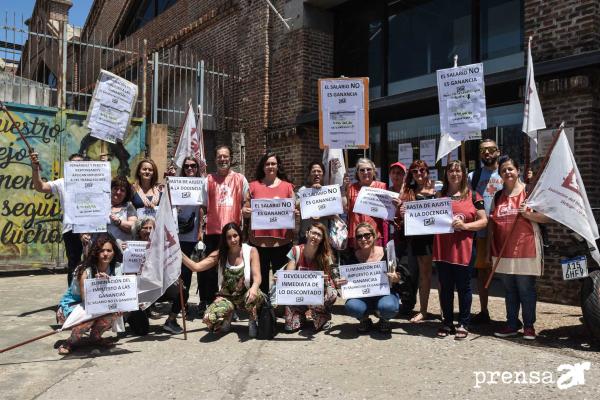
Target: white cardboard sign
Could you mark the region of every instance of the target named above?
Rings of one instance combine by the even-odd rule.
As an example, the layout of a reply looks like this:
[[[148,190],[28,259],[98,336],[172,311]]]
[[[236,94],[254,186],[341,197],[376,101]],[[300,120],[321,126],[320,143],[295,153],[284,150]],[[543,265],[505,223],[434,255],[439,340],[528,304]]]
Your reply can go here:
[[[339,265],[340,278],[344,278],[349,282],[341,286],[342,298],[347,299],[389,295],[390,291],[389,280],[387,276],[388,267],[386,261],[347,265]]]
[[[398,160],[405,165],[407,169],[409,168],[413,161],[413,148],[411,143],[400,143],[398,146]]]
[[[429,167],[434,167],[436,160],[436,139],[429,139],[427,140],[420,140],[420,150],[419,152],[420,156],[419,158],[427,163]]]
[[[122,276],[111,277],[108,279],[99,279],[101,278],[86,279],[84,283],[85,289],[85,309],[87,313],[95,315],[119,312],[135,311],[139,308],[137,288],[137,277],[133,275],[124,275]]]
[[[66,223],[96,226],[100,226],[106,223],[111,207],[110,195],[111,191],[110,187],[111,175],[110,163],[97,161],[71,161],[64,164],[65,188],[65,201],[64,210]]]
[[[293,199],[289,198],[283,199],[252,199],[251,202],[252,215],[251,220],[251,230],[257,230],[286,229],[293,229],[295,226],[295,203]]]
[[[302,219],[307,219],[312,217],[317,218],[326,216],[342,214],[343,212],[343,208],[341,194],[341,190],[339,185],[331,185],[327,186],[323,186],[319,189],[309,188],[305,188],[298,191],[298,195],[300,202],[300,207]]]
[[[142,264],[145,258],[146,251],[148,243],[147,241],[127,241],[127,248],[123,252],[123,273],[139,273]]]
[[[176,206],[179,205],[196,205],[194,206],[205,204],[205,199],[203,198],[204,188],[206,178],[198,177],[168,177],[168,183],[171,196],[172,205]]]
[[[387,220],[394,220],[396,213],[396,207],[391,200],[398,198],[400,194],[395,192],[377,188],[373,188],[364,186],[360,190],[353,208],[353,212]]]
[[[444,198],[405,202],[404,231],[406,236],[417,235],[452,233],[454,232],[452,225],[453,216],[451,199],[447,197]]]
[[[279,270],[277,272],[276,293],[278,305],[323,305],[324,301],[324,290],[323,271],[318,271]]]

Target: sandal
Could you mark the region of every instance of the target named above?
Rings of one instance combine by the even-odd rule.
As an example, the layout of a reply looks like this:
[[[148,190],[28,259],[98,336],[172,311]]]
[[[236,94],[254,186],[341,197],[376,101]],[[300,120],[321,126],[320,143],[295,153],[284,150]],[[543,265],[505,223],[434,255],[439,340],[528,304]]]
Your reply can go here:
[[[413,316],[410,320],[411,323],[419,323],[423,322],[428,319],[428,315],[427,313],[423,313],[419,312]]]
[[[58,354],[61,355],[68,355],[70,354],[72,350],[72,346],[70,344],[66,343],[61,345],[60,345],[58,349]]]
[[[447,336],[455,333],[455,329],[444,325],[437,331],[437,337],[439,338],[443,338],[447,337]]]
[[[455,340],[463,340],[467,338],[468,336],[468,330],[463,326],[459,326],[456,330],[455,336]]]

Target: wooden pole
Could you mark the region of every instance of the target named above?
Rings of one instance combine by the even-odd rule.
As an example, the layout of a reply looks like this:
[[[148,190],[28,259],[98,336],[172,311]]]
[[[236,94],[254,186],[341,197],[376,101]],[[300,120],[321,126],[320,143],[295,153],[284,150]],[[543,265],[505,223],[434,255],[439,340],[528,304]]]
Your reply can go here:
[[[179,288],[179,295],[181,307],[182,319],[184,335],[184,340],[187,340],[186,318],[186,313],[183,294],[183,282],[180,277],[178,284]]]
[[[492,267],[492,270],[485,285],[486,290],[488,288],[499,263],[499,262],[503,256],[508,240],[508,238],[512,236],[518,220],[522,215],[518,212],[516,217],[512,224],[508,235],[502,246],[498,256]],[[547,152],[540,168],[533,179],[531,187],[535,187],[535,186],[546,166],[553,150],[560,135],[560,133],[564,128],[564,121],[559,127],[557,132],[554,137],[550,147]],[[530,192],[526,194],[525,202],[531,193]]]

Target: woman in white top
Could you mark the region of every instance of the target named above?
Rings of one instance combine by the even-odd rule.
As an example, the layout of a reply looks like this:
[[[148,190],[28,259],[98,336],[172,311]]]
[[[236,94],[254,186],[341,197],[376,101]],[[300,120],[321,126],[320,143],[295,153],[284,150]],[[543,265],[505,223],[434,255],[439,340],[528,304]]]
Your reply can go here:
[[[226,332],[230,329],[231,319],[235,309],[243,307],[249,314],[249,336],[253,338],[257,336],[257,312],[264,298],[259,288],[261,283],[260,263],[258,252],[255,248],[242,242],[242,233],[240,227],[234,223],[228,223],[223,227],[218,249],[199,262],[195,262],[182,253],[184,265],[191,270],[197,272],[206,271],[218,265],[219,289],[216,299],[208,306],[203,319],[211,332]]]

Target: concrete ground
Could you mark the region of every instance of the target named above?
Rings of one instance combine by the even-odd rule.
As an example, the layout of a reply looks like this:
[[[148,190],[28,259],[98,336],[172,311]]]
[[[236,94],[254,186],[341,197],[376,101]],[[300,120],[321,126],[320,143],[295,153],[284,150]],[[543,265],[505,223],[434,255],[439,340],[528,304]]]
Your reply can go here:
[[[67,357],[59,356],[55,348],[69,336],[65,331],[0,355],[0,399],[127,399],[150,398],[179,399],[277,399],[281,398],[376,399],[428,398],[493,399],[501,398],[596,399],[600,396],[600,350],[592,345],[580,321],[580,308],[539,303],[536,327],[540,336],[534,343],[519,339],[497,339],[490,334],[501,325],[504,314],[503,298],[493,297],[490,306],[492,317],[497,321],[486,327],[473,330],[466,341],[434,338],[440,321],[412,324],[402,318],[394,320],[392,334],[357,335],[354,321],[344,315],[341,301],[335,306],[332,329],[313,335],[310,329],[292,334],[279,333],[272,342],[248,339],[246,321],[235,323],[232,332],[221,337],[208,333],[203,323],[197,319],[188,323],[188,340],[161,332],[162,320],[152,321],[151,334],[145,337],[128,336],[119,340],[112,350],[84,348]],[[0,349],[56,328],[53,310],[66,284],[65,274],[0,278]],[[571,382],[558,367],[563,364],[575,365],[587,361],[592,364],[584,374],[584,383],[564,390],[557,386]],[[437,292],[432,289],[430,302],[434,313],[438,312]],[[472,311],[479,311],[479,301],[475,295]],[[281,318],[278,327],[283,330]]]

